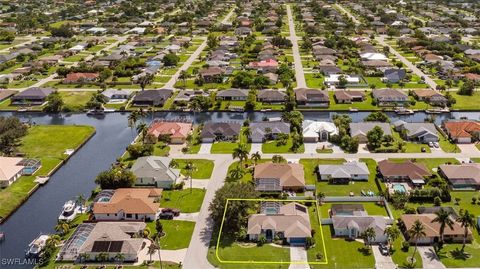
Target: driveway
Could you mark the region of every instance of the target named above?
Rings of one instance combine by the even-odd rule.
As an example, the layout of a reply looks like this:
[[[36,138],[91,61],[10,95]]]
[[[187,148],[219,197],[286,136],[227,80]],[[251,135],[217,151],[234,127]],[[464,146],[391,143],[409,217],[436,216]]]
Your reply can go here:
[[[317,150],[318,144],[316,143],[304,143],[305,153],[307,154],[316,153],[316,148]]]
[[[251,146],[250,154],[256,153],[257,152],[262,153],[262,143],[252,143]]]
[[[479,151],[475,145],[475,144],[471,143],[473,144],[457,144],[457,145],[461,151],[461,153],[463,153],[467,155],[473,155],[478,154]]]
[[[372,246],[372,251],[374,255],[375,259],[375,268],[378,269],[394,269],[396,268],[395,264],[392,259],[391,256],[385,256],[381,254],[378,246]]]
[[[198,154],[210,154],[211,149],[212,145],[212,143],[201,143],[201,146]]]
[[[174,218],[174,220],[178,220],[189,221],[196,222],[198,218],[199,213],[197,212],[193,213],[180,213],[180,215],[179,216]]]
[[[303,246],[290,246],[290,261],[293,262],[298,262],[290,264],[289,269],[308,269],[310,268],[308,264],[307,252]]]
[[[435,252],[433,248],[434,247],[418,247],[418,251],[422,259],[424,269],[444,269],[446,268],[441,262]]]

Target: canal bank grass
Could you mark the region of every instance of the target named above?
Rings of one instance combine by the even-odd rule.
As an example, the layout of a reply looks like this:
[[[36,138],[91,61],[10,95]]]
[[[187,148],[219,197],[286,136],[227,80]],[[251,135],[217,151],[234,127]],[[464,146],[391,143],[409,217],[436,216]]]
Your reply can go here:
[[[38,158],[42,161],[42,166],[33,176],[22,176],[10,186],[4,189],[0,190],[0,216],[5,217],[14,211],[35,189],[37,185],[34,181],[36,176],[45,175],[50,175],[55,168],[68,158],[64,153],[66,149],[76,149],[91,137],[95,132],[94,127],[88,126],[43,125],[37,125],[29,128],[27,135],[21,139],[19,149],[20,152],[24,153],[26,158]]]
[[[194,165],[194,170],[192,174],[192,178],[195,179],[210,179],[214,166],[214,162],[210,160],[200,159],[175,159],[178,165],[178,169],[181,169],[181,174],[185,176],[187,172],[185,168],[188,162],[190,162]]]

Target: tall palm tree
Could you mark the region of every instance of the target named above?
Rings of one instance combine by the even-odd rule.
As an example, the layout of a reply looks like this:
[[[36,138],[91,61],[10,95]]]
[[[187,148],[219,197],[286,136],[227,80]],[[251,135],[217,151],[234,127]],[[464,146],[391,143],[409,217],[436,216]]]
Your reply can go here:
[[[138,81],[137,81],[140,86],[142,91],[144,91],[146,86],[152,83],[153,79],[153,75],[151,74],[145,74],[145,75],[139,78]]]
[[[80,253],[79,258],[81,263],[85,264],[87,261],[88,260],[90,259],[90,255],[87,253]]]
[[[143,143],[146,135],[148,131],[148,129],[147,125],[143,122],[141,123],[136,127],[137,131],[138,134],[140,135],[142,143]]]
[[[193,176],[192,178],[193,173],[196,169],[196,168],[192,161],[187,161],[187,162],[185,166],[185,172],[187,179],[190,179],[190,191],[192,194],[193,188]]]
[[[103,263],[107,261],[109,256],[108,253],[102,252],[100,253],[96,256],[96,260],[100,262],[102,265],[102,266],[105,264]]]
[[[46,244],[48,246],[55,247],[61,243],[61,239],[59,235],[52,235],[47,239]]]
[[[133,134],[133,129],[136,128],[136,124],[138,120],[138,115],[137,111],[133,111],[133,113],[132,111],[128,117],[128,126],[131,127],[132,132]]]
[[[244,176],[245,172],[241,166],[239,165],[238,165],[231,170],[229,174],[229,179],[232,180],[237,181],[241,179]]]
[[[258,151],[254,153],[251,156],[251,160],[253,161],[256,166],[259,160],[261,160],[261,155]]]
[[[179,75],[179,79],[181,79],[183,83],[183,89],[187,88],[186,87],[186,79],[188,78],[188,74],[185,70],[181,70]]]
[[[400,235],[400,231],[397,226],[389,226],[391,227],[387,227],[384,231],[384,235],[388,236],[387,237],[388,243],[389,241],[390,250],[392,249],[393,243]]]
[[[71,228],[69,223],[65,221],[59,221],[55,227],[55,231],[59,232],[62,236],[66,235],[70,230],[70,228]]]
[[[413,262],[417,251],[418,245],[418,241],[421,237],[425,237],[426,235],[425,229],[426,229],[423,223],[418,220],[416,220],[413,225],[412,225],[408,231],[409,236],[415,240],[415,246],[414,251],[411,258],[412,264]]]
[[[371,246],[371,242],[375,239],[376,235],[376,233],[373,227],[368,227],[361,235],[361,236],[364,240],[365,244],[366,245],[370,247]]]
[[[436,222],[440,224],[439,235],[440,233],[440,242],[443,243],[444,241],[444,231],[447,225],[450,229],[454,230],[453,229],[454,220],[451,218],[451,212],[447,211],[442,208],[439,211],[435,212],[436,217],[430,222]]]
[[[147,110],[148,110],[148,112],[151,116],[151,120],[153,123],[155,112],[155,108],[153,106],[149,106]]]
[[[85,204],[86,200],[83,194],[79,194],[76,199],[77,204],[81,205],[80,206],[80,213],[82,214],[83,212],[83,208]]]
[[[234,149],[232,155],[234,159],[238,158],[241,164],[243,164],[243,162],[248,160],[248,156],[249,152],[247,148],[247,145],[243,143],[241,143]]]
[[[137,110],[137,114],[139,118],[143,123],[145,116],[146,118],[148,114],[147,111],[146,112],[143,108],[139,108],[141,109]]]
[[[469,213],[469,211],[467,210],[460,210],[460,216],[455,220],[460,223],[463,228],[464,226],[464,235],[462,248],[462,252],[464,252],[464,249],[466,244],[466,240],[468,235],[469,227],[474,227],[475,225],[475,218],[473,214]]]

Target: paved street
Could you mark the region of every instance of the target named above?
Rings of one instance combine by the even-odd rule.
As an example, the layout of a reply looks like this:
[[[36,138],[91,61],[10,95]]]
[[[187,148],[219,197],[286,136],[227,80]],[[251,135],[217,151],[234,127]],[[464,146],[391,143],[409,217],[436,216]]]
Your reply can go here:
[[[207,45],[207,39],[203,36],[204,41],[202,43],[188,59],[184,63],[170,79],[163,87],[164,88],[173,88],[176,82],[182,71],[186,71],[191,65],[199,56],[203,50],[204,50]]]
[[[297,84],[297,88],[305,88],[307,87],[305,79],[303,67],[299,50],[298,42],[298,38],[296,35],[294,22],[290,5],[287,5],[287,12],[289,27],[290,35],[290,39],[292,43],[292,48],[294,60],[295,74],[295,76]]]
[[[10,51],[12,49],[24,46],[29,44],[37,40],[43,39],[47,37],[36,38],[38,37],[35,36],[29,36],[23,37],[28,39],[27,40],[21,43],[2,49],[0,49],[0,53],[6,53]]]
[[[339,4],[335,4],[335,6],[348,16],[348,17],[352,19],[352,20],[357,26],[361,24],[360,21],[347,10],[342,6]]]
[[[387,36],[381,35],[377,37],[376,38],[380,45],[389,47],[391,53],[393,53],[397,59],[398,59],[411,70],[415,74],[420,77],[424,77],[425,79],[426,84],[430,86],[432,89],[436,89],[437,83],[422,71],[414,65],[414,64],[404,57],[397,51],[387,43],[385,41],[385,37]]]

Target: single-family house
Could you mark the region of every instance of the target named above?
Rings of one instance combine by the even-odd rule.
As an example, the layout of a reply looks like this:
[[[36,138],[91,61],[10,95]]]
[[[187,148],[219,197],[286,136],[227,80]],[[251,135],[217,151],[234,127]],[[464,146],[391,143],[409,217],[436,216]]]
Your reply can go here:
[[[54,89],[48,88],[33,87],[28,89],[27,89],[11,97],[12,104],[15,105],[40,105],[44,103],[49,95],[54,92]]]
[[[127,101],[130,97],[131,96],[131,92],[123,89],[107,89],[101,93],[108,102],[114,102],[119,103]]]
[[[388,69],[384,70],[384,76],[382,79],[384,82],[389,83],[398,83],[404,79],[405,79],[406,75],[406,70],[401,68],[399,69]]]
[[[285,101],[287,97],[286,93],[282,91],[276,90],[259,90],[257,93],[257,101],[259,102],[271,104],[283,104]]]
[[[419,143],[439,142],[439,136],[436,127],[433,123],[412,123],[399,120],[395,122],[394,121],[393,125],[396,131],[400,132],[403,138],[410,141],[421,142]]]
[[[277,138],[278,134],[285,134],[290,135],[290,123],[285,122],[281,121],[263,121],[259,122],[253,122],[249,124],[250,131],[250,135],[249,137],[252,143],[262,143],[268,140],[272,140]]]
[[[250,240],[258,240],[261,235],[263,235],[269,243],[276,238],[283,240],[292,245],[302,244],[300,245],[306,244],[306,239],[312,236],[311,231],[312,229],[308,209],[306,206],[295,202],[288,203],[284,205],[274,202],[263,202],[259,214],[251,214],[248,219],[247,233]]]
[[[331,122],[319,121],[308,120],[304,120],[302,125],[304,142],[309,143],[315,143],[321,141],[328,141],[329,137],[332,135],[338,134],[338,129],[335,124]]]
[[[239,123],[229,122],[208,122],[204,124],[200,137],[203,143],[212,143],[218,141],[236,141],[240,134],[241,126]]]
[[[301,106],[316,107],[328,107],[330,102],[329,96],[327,92],[315,89],[301,88],[295,90],[295,94],[297,105]]]
[[[349,90],[335,90],[334,93],[334,97],[336,102],[339,103],[349,103],[347,104],[354,102],[361,102],[365,100],[365,93],[361,91]]]
[[[317,171],[319,180],[324,181],[330,181],[335,184],[339,183],[343,184],[348,183],[351,181],[368,181],[370,173],[368,167],[364,162],[353,161],[341,164],[319,165]]]
[[[99,74],[97,73],[69,73],[63,81],[64,84],[68,84],[85,83],[89,83],[94,82],[99,78]]]
[[[255,183],[255,189],[258,191],[264,191],[273,192],[286,190],[299,191],[304,190],[305,186],[305,179],[303,165],[295,163],[263,163],[255,166],[253,178]]]
[[[223,78],[223,76],[225,73],[225,69],[224,69],[220,67],[209,67],[207,68],[201,69],[199,72],[199,76],[207,83],[218,83],[222,82]]]
[[[145,156],[137,159],[131,168],[132,173],[136,176],[135,186],[151,186],[164,189],[171,189],[175,184],[180,176],[180,170],[169,167],[172,159],[167,157],[153,156]]]
[[[447,180],[453,189],[461,190],[462,189],[472,189],[476,190],[480,189],[480,164],[474,163],[464,163],[462,164],[443,164],[439,166],[439,174]]]
[[[367,136],[368,132],[375,128],[376,126],[380,127],[383,131],[385,136],[386,135],[392,135],[390,126],[388,123],[380,122],[361,122],[357,123],[350,123],[349,128],[350,126],[350,136],[353,138],[357,138],[360,144],[361,143],[367,143],[368,141]]]
[[[372,92],[373,97],[376,102],[378,106],[404,106],[408,104],[409,100],[408,95],[407,95],[403,92],[401,90],[393,89],[374,89]]]
[[[225,90],[222,90],[217,92],[216,97],[217,100],[232,101],[246,101],[248,96],[249,90],[245,89],[229,89]]]
[[[414,96],[420,101],[424,101],[434,106],[439,106],[443,107],[447,106],[448,100],[447,98],[437,91],[432,89],[418,89],[413,91]]]
[[[97,221],[118,221],[122,220],[129,221],[136,221],[140,220],[145,221],[151,221],[156,220],[159,209],[159,200],[161,197],[162,190],[154,188],[120,188],[115,190],[113,194],[107,202],[107,199],[103,199],[94,203],[92,211],[94,216]]]
[[[480,134],[480,122],[475,121],[471,120],[458,120],[460,121],[452,120],[447,121],[443,122],[442,126],[445,131],[451,140],[457,143],[471,143],[479,140]]]
[[[172,96],[173,92],[173,90],[169,89],[160,89],[158,90],[146,90],[138,92],[137,93],[134,97],[132,103],[135,106],[163,106],[166,100]]]
[[[362,60],[379,60],[384,61],[388,60],[388,57],[381,53],[371,52],[367,52],[365,53],[361,53],[360,56]]]
[[[5,100],[17,93],[17,91],[5,89],[0,89],[0,102]]]
[[[358,76],[353,76],[341,74],[330,74],[329,76],[325,77],[324,83],[328,86],[335,86],[340,87],[340,86],[344,87],[348,86],[357,85],[360,83],[360,77]],[[342,81],[342,77],[346,82],[347,83],[345,85],[341,85]]]
[[[387,160],[383,160],[378,162],[377,169],[384,181],[389,182],[410,182],[414,185],[421,185],[425,184],[425,178],[433,175],[429,170],[424,164],[413,162],[409,160],[402,162],[394,162]]]
[[[15,181],[22,175],[22,172],[24,167],[18,164],[22,161],[22,158],[14,157],[4,157],[0,156],[0,188],[5,188],[12,184]]]
[[[148,130],[148,134],[151,134],[160,139],[168,141],[172,144],[182,144],[186,142],[188,136],[192,130],[192,122],[183,122],[169,121],[157,120],[159,119],[153,121]]]

